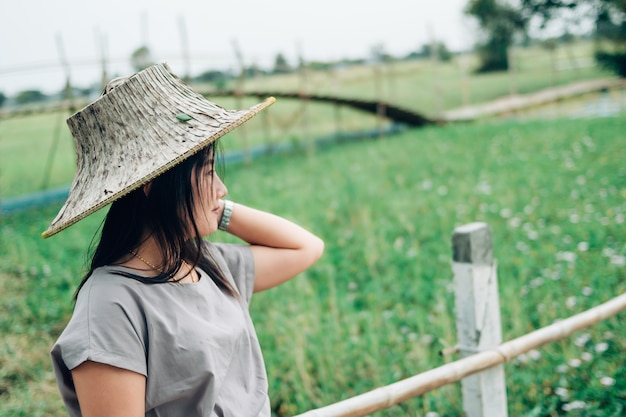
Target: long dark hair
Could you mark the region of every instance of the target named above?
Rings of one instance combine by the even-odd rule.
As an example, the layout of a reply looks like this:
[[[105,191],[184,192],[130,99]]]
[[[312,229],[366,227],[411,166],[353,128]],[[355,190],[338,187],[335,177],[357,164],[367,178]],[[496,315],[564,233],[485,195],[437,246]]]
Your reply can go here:
[[[155,240],[161,252],[161,257],[164,261],[161,272],[158,276],[148,278],[123,271],[116,271],[118,274],[147,283],[166,283],[181,268],[184,259],[194,267],[199,266],[208,274],[218,287],[235,297],[237,292],[225,277],[218,265],[212,257],[200,235],[194,215],[195,200],[208,197],[195,195],[192,180],[195,176],[195,188],[200,191],[201,171],[208,164],[216,164],[218,155],[215,142],[157,177],[152,181],[148,193],[142,187],[115,201],[111,206],[102,226],[99,241],[94,249],[90,266],[76,292],[75,297],[96,268],[113,264],[126,257],[143,243],[146,233],[150,234]]]

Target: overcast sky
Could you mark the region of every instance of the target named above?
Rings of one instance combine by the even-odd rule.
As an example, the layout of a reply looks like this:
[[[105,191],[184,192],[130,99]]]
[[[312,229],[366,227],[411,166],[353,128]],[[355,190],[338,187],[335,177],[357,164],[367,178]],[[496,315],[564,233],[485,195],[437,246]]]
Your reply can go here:
[[[314,1],[278,0],[255,1],[251,0],[109,0],[96,2],[88,0],[0,0],[0,92],[10,95],[25,89],[40,89],[47,93],[59,91],[65,83],[65,74],[61,65],[61,48],[70,64],[72,83],[77,86],[86,86],[98,82],[101,74],[100,60],[104,49],[109,74],[126,75],[132,72],[129,62],[130,53],[146,42],[156,62],[168,62],[176,73],[184,72],[181,22],[184,22],[193,75],[211,68],[236,68],[236,59],[233,44],[238,44],[247,65],[254,63],[264,66],[272,63],[277,53],[282,53],[294,64],[299,50],[306,60],[334,60],[346,57],[357,58],[367,57],[373,45],[382,44],[390,54],[404,55],[419,48],[433,37],[442,41],[452,50],[468,49],[473,43],[472,23],[462,12],[468,0],[318,0]]]

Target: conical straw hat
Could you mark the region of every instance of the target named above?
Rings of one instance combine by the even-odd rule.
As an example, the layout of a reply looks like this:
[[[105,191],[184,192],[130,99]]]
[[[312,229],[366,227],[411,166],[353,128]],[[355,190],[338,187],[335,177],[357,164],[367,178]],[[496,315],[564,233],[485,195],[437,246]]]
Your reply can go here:
[[[67,122],[75,140],[77,157],[77,170],[66,201],[48,229],[41,234],[45,238],[50,237],[103,207],[145,184],[248,120],[275,102],[273,96],[246,110],[227,110],[196,93],[171,72],[165,63],[148,68],[128,78],[111,82],[103,94],[94,102],[70,117]]]

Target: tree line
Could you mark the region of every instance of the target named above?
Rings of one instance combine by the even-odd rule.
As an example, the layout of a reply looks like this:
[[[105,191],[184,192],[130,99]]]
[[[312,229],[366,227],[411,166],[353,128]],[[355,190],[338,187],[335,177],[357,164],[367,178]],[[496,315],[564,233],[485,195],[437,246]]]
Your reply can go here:
[[[538,26],[540,30],[559,20],[563,23],[566,19],[575,24],[584,21],[593,23],[593,34],[595,42],[595,59],[602,66],[622,77],[626,77],[626,1],[620,0],[520,0],[514,4],[505,0],[470,0],[465,9],[465,13],[477,19],[481,29],[482,41],[475,47],[482,61],[478,71],[495,71],[508,69],[509,65],[508,51],[517,39],[528,40],[530,27],[534,24]],[[569,32],[566,24],[565,31],[561,36],[566,37]]]

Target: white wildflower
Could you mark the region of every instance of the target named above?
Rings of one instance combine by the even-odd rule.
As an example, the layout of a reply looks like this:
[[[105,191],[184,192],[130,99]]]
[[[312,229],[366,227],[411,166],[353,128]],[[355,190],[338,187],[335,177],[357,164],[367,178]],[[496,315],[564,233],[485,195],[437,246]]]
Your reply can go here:
[[[568,361],[569,366],[573,368],[578,368],[582,363],[580,359],[575,358]]]
[[[430,411],[425,414],[425,417],[439,417],[439,414],[436,412]]]
[[[612,265],[621,266],[625,266],[626,264],[626,256],[617,255],[613,255],[612,257],[611,255],[610,261]]]
[[[589,243],[584,241],[582,241],[578,243],[577,247],[578,251],[585,252],[589,249]]]
[[[602,342],[595,345],[595,351],[598,353],[602,353],[608,350],[608,343],[604,342]]]
[[[556,255],[557,260],[560,261],[565,261],[569,263],[574,263],[577,257],[576,253],[567,251],[564,252],[558,252]]]
[[[558,373],[563,373],[567,372],[569,368],[568,365],[564,364],[558,365],[556,369]]]
[[[541,354],[538,350],[534,349],[528,352],[528,354],[530,357],[532,359],[536,361],[540,359],[541,358]]]
[[[590,335],[586,333],[583,334],[579,336],[574,340],[574,344],[579,347],[583,347],[590,339]]]
[[[566,299],[566,305],[569,309],[573,309],[575,306],[577,301],[575,296],[571,296]]]
[[[612,257],[614,254],[615,256],[615,251],[613,248],[607,247],[602,250],[602,255],[608,257]]]
[[[585,296],[589,296],[593,293],[593,289],[590,287],[584,287],[582,290],[582,294]]]
[[[518,228],[521,224],[521,219],[518,217],[512,217],[508,222],[509,226],[513,228]]]
[[[562,408],[565,411],[569,411],[579,409],[584,409],[586,405],[585,402],[581,401],[573,401],[573,402],[566,404],[563,405]]]
[[[500,216],[503,218],[507,218],[511,217],[512,213],[512,210],[508,208],[503,208],[500,212]]]
[[[616,381],[612,378],[607,376],[603,376],[605,377],[600,378],[600,384],[607,387],[612,386],[614,385]]]
[[[567,398],[569,394],[569,391],[565,388],[561,387],[557,387],[555,390],[555,394],[560,397],[563,398]]]
[[[586,362],[590,362],[593,358],[593,356],[591,353],[587,352],[583,352],[581,355],[581,359]]]
[[[485,181],[482,181],[477,184],[476,189],[478,192],[483,194],[488,195],[492,193],[492,191],[491,187],[489,183]]]

